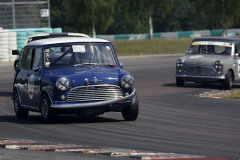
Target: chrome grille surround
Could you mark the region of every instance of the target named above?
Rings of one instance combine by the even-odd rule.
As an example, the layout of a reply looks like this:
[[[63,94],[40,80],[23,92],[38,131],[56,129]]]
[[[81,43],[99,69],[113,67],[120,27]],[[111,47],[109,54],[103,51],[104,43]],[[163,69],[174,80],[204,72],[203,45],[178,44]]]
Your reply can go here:
[[[88,86],[81,86],[73,88],[72,88],[68,94],[67,98],[67,102],[93,102],[106,101],[118,99],[123,97],[123,95],[122,91],[120,87],[115,85],[90,85]]]
[[[183,70],[183,72],[181,72],[185,75],[196,76],[217,76],[217,72],[216,71],[213,67],[207,66],[186,66]]]

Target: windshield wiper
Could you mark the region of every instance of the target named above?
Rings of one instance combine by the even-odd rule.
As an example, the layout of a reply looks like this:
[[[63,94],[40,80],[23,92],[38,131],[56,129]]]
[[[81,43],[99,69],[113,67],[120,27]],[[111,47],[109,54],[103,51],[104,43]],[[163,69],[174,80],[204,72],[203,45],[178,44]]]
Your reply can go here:
[[[81,66],[90,65],[94,65],[95,66],[99,64],[95,63],[82,63],[80,64],[75,64],[74,67]]]
[[[59,57],[50,64],[50,66],[52,66],[61,59],[65,56],[72,51],[72,48],[69,49],[65,52]]]
[[[116,65],[112,64],[108,63],[110,64],[100,64],[104,66],[109,66],[114,67]]]

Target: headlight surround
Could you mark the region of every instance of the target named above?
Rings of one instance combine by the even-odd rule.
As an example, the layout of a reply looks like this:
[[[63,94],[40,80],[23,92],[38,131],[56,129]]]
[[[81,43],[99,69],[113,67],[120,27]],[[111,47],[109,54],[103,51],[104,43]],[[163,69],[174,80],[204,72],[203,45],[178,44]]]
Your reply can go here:
[[[215,61],[213,65],[213,66],[217,72],[218,75],[222,74],[223,69],[223,65],[221,61],[217,60],[219,61]]]
[[[56,88],[61,91],[65,91],[69,88],[70,84],[68,79],[64,77],[60,78],[59,78],[56,83]]]
[[[184,68],[185,64],[183,60],[182,59],[178,59],[176,62],[176,72],[178,73],[182,73],[182,69]]]
[[[185,65],[184,61],[182,59],[178,59],[176,62],[176,67],[179,68],[183,68]]]
[[[121,85],[123,88],[128,89],[132,87],[134,83],[134,81],[133,77],[130,76],[130,75],[126,75],[122,77],[121,81]]]

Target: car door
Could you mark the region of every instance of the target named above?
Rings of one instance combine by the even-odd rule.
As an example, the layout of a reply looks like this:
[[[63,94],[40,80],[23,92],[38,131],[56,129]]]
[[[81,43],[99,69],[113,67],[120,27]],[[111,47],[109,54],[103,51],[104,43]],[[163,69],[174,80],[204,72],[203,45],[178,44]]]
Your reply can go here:
[[[240,52],[240,44],[235,44],[234,58],[235,64],[235,68],[236,66],[235,72],[237,72],[237,74],[235,74],[235,80],[240,80],[240,60],[239,56]]]
[[[32,49],[29,47],[25,47],[22,53],[22,55],[20,55],[20,70],[17,76],[16,80],[16,84],[18,87],[20,95],[21,100],[21,104],[24,106],[27,106],[28,96],[28,76],[30,67],[31,59]]]
[[[41,48],[32,48],[32,53],[30,66],[29,70],[27,74],[27,106],[37,108],[39,107],[41,91],[40,91],[41,71]]]

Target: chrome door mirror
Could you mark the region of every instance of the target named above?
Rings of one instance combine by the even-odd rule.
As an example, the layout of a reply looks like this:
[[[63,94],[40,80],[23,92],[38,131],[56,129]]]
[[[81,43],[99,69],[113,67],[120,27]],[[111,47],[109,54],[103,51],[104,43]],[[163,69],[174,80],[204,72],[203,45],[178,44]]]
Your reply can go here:
[[[122,70],[123,68],[123,63],[120,62],[120,66]]]
[[[38,66],[34,65],[33,66],[32,70],[35,72],[38,72],[40,70]]]
[[[235,53],[234,56],[235,59],[239,57],[239,53]]]

